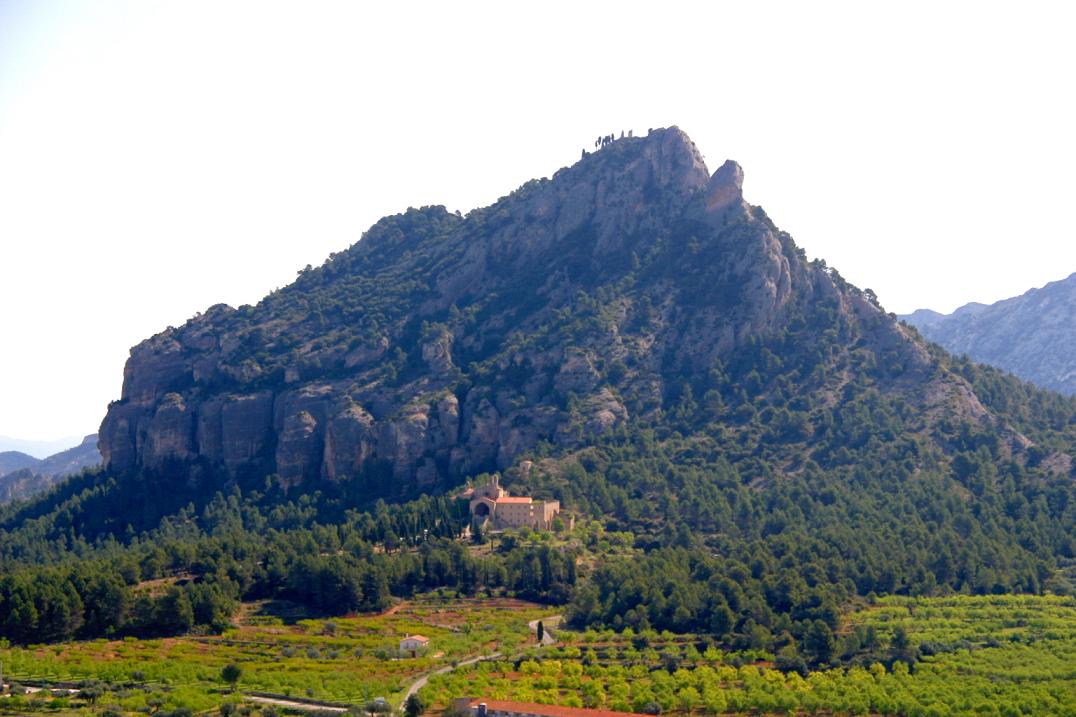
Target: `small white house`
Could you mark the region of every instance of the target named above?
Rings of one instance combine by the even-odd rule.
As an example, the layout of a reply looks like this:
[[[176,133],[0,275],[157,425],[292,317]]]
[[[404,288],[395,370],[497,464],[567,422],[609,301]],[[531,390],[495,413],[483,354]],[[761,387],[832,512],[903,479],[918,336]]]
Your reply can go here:
[[[409,635],[402,639],[399,644],[400,653],[411,653],[413,657],[418,651],[427,649],[431,639],[421,635]]]

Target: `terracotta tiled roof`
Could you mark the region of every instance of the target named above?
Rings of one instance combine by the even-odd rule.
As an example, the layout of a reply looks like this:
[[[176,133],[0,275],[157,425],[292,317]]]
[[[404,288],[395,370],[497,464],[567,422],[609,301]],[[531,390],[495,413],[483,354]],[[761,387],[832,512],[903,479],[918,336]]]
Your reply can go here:
[[[429,642],[429,638],[421,635],[411,635],[404,638],[405,640],[409,639],[416,640],[422,642]]]
[[[507,503],[518,504],[529,504],[533,502],[531,497],[513,497],[504,496],[497,498],[495,502],[499,504]]]
[[[589,709],[507,701],[476,699],[468,705],[473,708],[484,702],[489,710],[538,715],[549,717],[648,717],[635,713],[618,712],[602,709]]]

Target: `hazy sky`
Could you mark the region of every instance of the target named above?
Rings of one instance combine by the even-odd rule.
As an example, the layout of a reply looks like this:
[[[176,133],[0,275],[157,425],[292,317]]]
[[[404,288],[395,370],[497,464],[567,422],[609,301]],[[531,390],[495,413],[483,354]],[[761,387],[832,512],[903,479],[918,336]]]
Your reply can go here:
[[[216,303],[248,304],[355,241],[379,216],[430,203],[467,211],[576,160],[597,134],[677,124],[692,136],[714,170],[729,156],[745,167],[747,200],[760,205],[814,257],[820,255],[852,282],[875,290],[888,309],[903,313],[922,306],[948,311],[970,300],[995,301],[1076,272],[1072,203],[1076,191],[1073,13],[1065,3],[646,3],[520,3],[200,2],[0,1],[0,434],[43,439],[95,431],[109,400],[117,399],[129,346]]]

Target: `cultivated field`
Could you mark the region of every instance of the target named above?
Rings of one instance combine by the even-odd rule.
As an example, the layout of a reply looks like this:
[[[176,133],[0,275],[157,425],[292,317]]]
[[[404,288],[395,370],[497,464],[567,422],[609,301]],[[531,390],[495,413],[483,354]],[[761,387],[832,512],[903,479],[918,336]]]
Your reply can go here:
[[[600,706],[617,710],[661,710],[661,714],[818,714],[935,716],[954,715],[1041,715],[1076,716],[1076,600],[1069,598],[1020,596],[960,597],[923,599],[885,598],[846,616],[845,631],[860,625],[873,627],[883,645],[890,642],[898,627],[904,627],[912,646],[924,654],[910,669],[905,663],[822,670],[804,677],[772,668],[772,656],[759,653],[724,653],[706,646],[705,640],[667,634],[557,633],[566,645],[543,652],[541,661],[489,662],[434,678],[422,694],[427,704],[440,706],[459,693],[572,706]]]
[[[552,614],[550,609],[517,600],[440,598],[433,595],[410,601],[381,615],[306,619],[287,604],[259,603],[244,605],[236,627],[219,636],[192,636],[147,640],[101,640],[22,648],[2,647],[0,655],[6,681],[79,682],[96,679],[118,689],[99,698],[98,704],[129,710],[145,707],[167,710],[179,706],[205,711],[231,698],[220,676],[223,667],[234,662],[242,668],[239,691],[253,691],[357,705],[380,696],[397,705],[407,687],[421,675],[472,656],[515,651],[535,641],[527,622]],[[73,698],[47,698],[45,691],[0,703],[0,709],[25,710],[48,703],[54,710],[76,705]],[[399,655],[399,639],[417,633],[429,637],[432,647],[416,657]]]
[[[515,600],[438,598],[432,595],[407,602],[381,615],[309,620],[280,604],[245,604],[236,627],[223,635],[144,640],[92,641],[26,648],[0,647],[0,656],[7,679],[61,682],[102,681],[105,692],[92,704],[76,695],[55,696],[46,691],[0,700],[0,714],[165,714],[180,707],[215,715],[223,703],[238,701],[221,680],[221,668],[234,662],[243,668],[238,692],[259,691],[355,706],[383,696],[395,707],[414,680],[474,656],[501,653],[506,657],[432,675],[420,694],[429,714],[439,714],[452,698],[466,695],[558,704],[687,715],[780,714],[933,716],[937,715],[1076,716],[1076,599],[1056,597],[1004,596],[928,598],[885,598],[847,613],[841,633],[872,627],[883,655],[900,627],[920,656],[910,668],[903,662],[815,670],[805,677],[774,668],[774,655],[761,651],[726,652],[708,644],[705,636],[556,630],[556,645],[538,648],[527,622],[552,616],[557,610]],[[414,632],[431,638],[432,649],[416,658],[398,656],[398,639]]]

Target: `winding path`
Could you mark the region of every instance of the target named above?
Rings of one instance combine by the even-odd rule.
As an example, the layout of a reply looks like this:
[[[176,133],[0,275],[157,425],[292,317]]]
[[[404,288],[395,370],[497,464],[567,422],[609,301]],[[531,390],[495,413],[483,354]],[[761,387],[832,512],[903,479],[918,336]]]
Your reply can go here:
[[[399,707],[403,709],[409,697],[415,694],[428,684],[429,677],[448,673],[458,668],[486,661],[497,659],[504,655],[499,652],[488,654],[471,658],[434,670],[419,678],[408,687],[401,700]],[[553,645],[557,641],[551,634],[552,629],[559,625],[563,618],[560,614],[530,621],[528,625],[531,632],[536,634],[538,622],[542,622],[544,628],[542,646]]]
[[[528,627],[533,633],[537,634],[537,626],[539,622],[543,622],[543,631],[542,646],[548,646],[556,643],[556,639],[552,633],[560,624],[563,619],[562,615],[556,615],[534,620],[528,623]]]
[[[430,677],[450,672],[458,668],[484,661],[493,660],[501,657],[502,653],[497,652],[485,655],[470,658],[459,662],[455,665],[449,665],[432,671],[421,677],[409,686],[402,698],[399,706],[402,710],[409,697],[415,694],[427,684]]]

